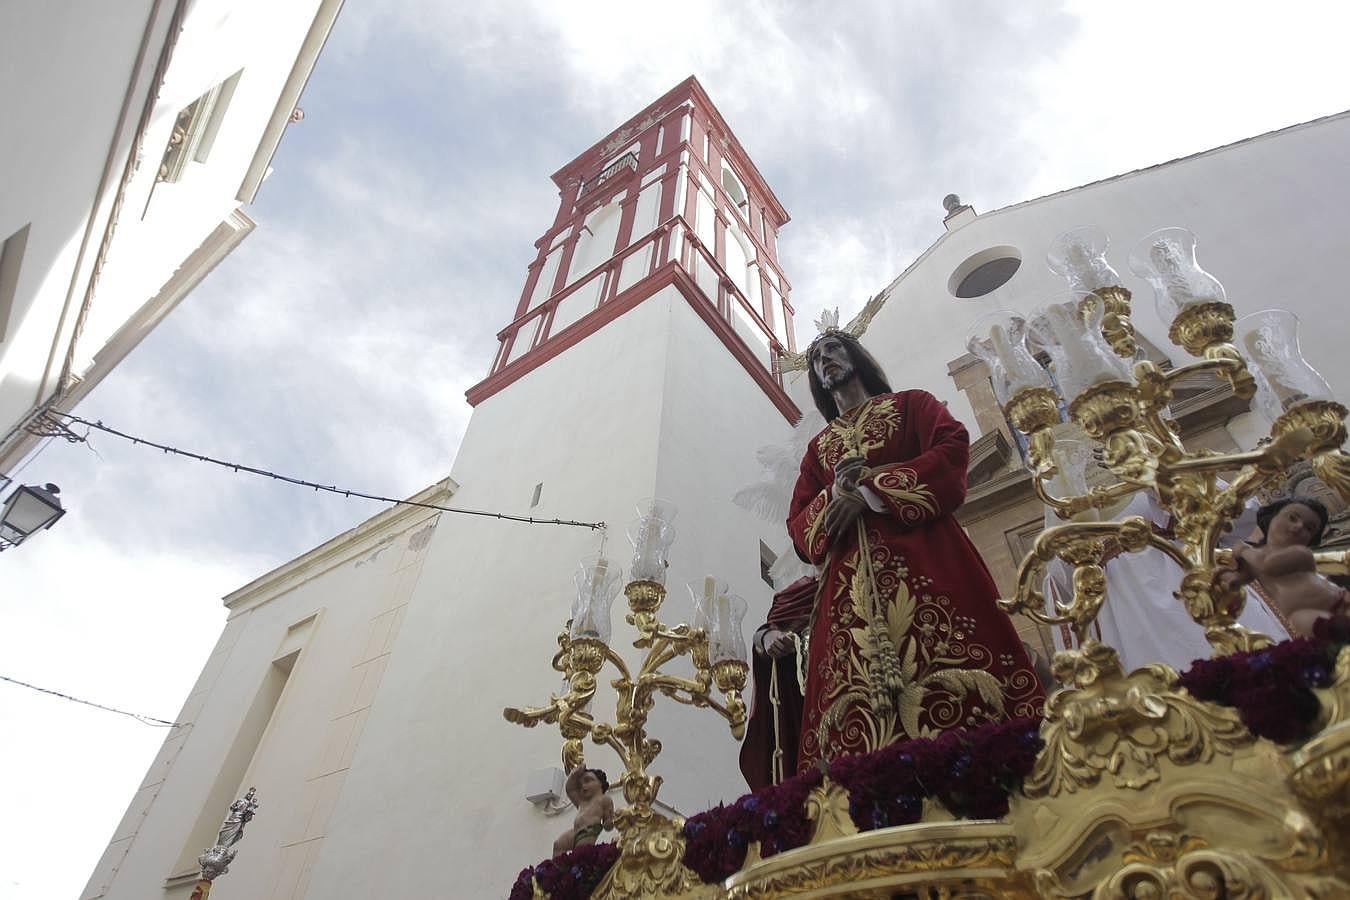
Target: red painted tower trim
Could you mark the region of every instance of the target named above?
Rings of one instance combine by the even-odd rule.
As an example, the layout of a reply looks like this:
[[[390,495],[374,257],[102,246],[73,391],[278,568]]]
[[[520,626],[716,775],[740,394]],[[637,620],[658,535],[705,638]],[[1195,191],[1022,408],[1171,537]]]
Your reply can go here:
[[[465,393],[471,405],[478,404],[668,286],[675,286],[789,422],[800,418],[761,344],[743,339],[736,326],[760,332],[771,349],[794,349],[788,283],[777,261],[775,234],[789,217],[696,79],[689,77],[554,174],[561,201],[552,226],[540,238],[511,322],[498,335],[500,346],[488,376]],[[726,228],[739,217],[752,248],[757,284],[726,273]],[[745,208],[738,209],[722,184],[722,162],[724,158],[747,195]],[[608,258],[586,272],[573,272],[581,242],[586,241],[585,259]],[[618,200],[618,227],[608,212],[590,231],[588,217]],[[697,201],[700,195],[711,199],[712,222],[697,222],[708,206]],[[788,346],[784,347],[774,333],[774,323],[782,318]],[[736,285],[749,282],[759,297],[746,297]],[[613,239],[613,246],[595,246],[599,239]],[[768,287],[783,287],[776,299]],[[550,283],[540,284],[552,265]],[[570,301],[562,321],[558,311]]]

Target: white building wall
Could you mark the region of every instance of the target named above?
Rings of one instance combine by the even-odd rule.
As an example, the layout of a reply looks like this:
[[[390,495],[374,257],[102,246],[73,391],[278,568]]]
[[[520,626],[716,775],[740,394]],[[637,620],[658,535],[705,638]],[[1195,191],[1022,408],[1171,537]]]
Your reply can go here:
[[[1044,255],[1055,235],[1086,223],[1104,227],[1111,239],[1110,260],[1134,295],[1133,319],[1138,330],[1179,364],[1187,359],[1185,352],[1169,343],[1147,283],[1129,273],[1126,260],[1134,242],[1159,226],[1185,225],[1199,236],[1198,261],[1223,283],[1239,317],[1268,307],[1286,307],[1301,316],[1304,355],[1329,379],[1341,402],[1350,401],[1350,354],[1346,353],[1347,330],[1339,308],[1347,292],[1342,262],[1350,245],[1350,180],[1339,176],[1350,156],[1350,112],[1168,164],[984,214],[944,236],[889,287],[891,296],[863,338],[898,387],[921,387],[934,393],[977,434],[972,408],[947,375],[947,364],[964,353],[968,326],[983,312],[1003,306],[1029,311],[1068,287],[1044,265]],[[970,256],[999,245],[1015,246],[1022,256],[1022,267],[1004,287],[982,299],[956,299],[948,289],[950,276]]]
[[[73,359],[72,375],[86,377],[86,393],[183,294],[253,228],[237,211],[253,194],[247,183],[265,167],[281,98],[299,90],[342,0],[299,0],[279,5],[253,0],[200,0],[194,3],[80,0],[51,4],[10,4],[0,14],[0,63],[4,73],[0,107],[11,139],[0,144],[0,169],[11,174],[0,183],[0,242],[28,223],[30,231],[6,333],[0,345],[0,441],[36,406],[54,394],[109,221],[112,235]],[[204,162],[189,162],[179,182],[156,184],[156,177],[178,113],[207,91],[242,70]],[[171,34],[170,17],[180,7],[187,10],[160,85],[154,72]],[[140,162],[124,184],[127,158],[139,146]],[[146,102],[154,106],[136,143]],[[291,108],[280,112],[282,127]]]
[[[504,721],[502,707],[540,704],[559,689],[559,676],[549,666],[557,633],[570,612],[573,572],[578,560],[600,550],[601,536],[585,530],[445,516],[436,532],[426,566],[337,807],[311,883],[310,897],[339,898],[442,896],[452,872],[457,897],[501,896],[519,869],[549,855],[552,839],[571,824],[568,814],[548,819],[522,799],[525,779],[534,769],[559,765],[560,738],[554,726],[525,730]],[[758,540],[775,541],[773,528],[731,505],[730,496],[756,476],[753,448],[786,427],[780,414],[674,288],[667,288],[477,407],[454,466],[457,505],[524,510],[538,482],[544,485],[535,515],[609,522],[606,554],[627,571],[632,551],[623,533],[637,499],[660,494],[681,506],[669,579],[668,622],[687,621],[692,613],[683,584],[710,572],[725,578],[752,603],[747,622],[764,616],[770,591],[758,578]],[[736,764],[737,744],[716,714],[659,701],[650,730],[666,747],[653,769],[667,778],[661,799],[688,814],[744,792]],[[588,745],[588,761],[617,777],[621,767],[609,750]],[[630,633],[621,596],[614,613],[615,644]],[[596,715],[612,719],[613,695],[605,685],[597,695]]]
[[[82,896],[82,900],[156,897],[185,900],[197,879],[195,856],[211,844],[229,803],[251,785],[257,788],[261,807],[239,849],[239,861],[213,886],[212,897],[258,900],[298,900],[306,895],[308,876],[331,822],[331,814],[422,567],[438,515],[414,508],[397,508],[227,597],[231,612],[220,639],[177,719],[192,725],[174,730],[158,755]],[[300,650],[273,711],[257,705],[275,658]],[[261,737],[244,723],[251,708],[263,716]],[[423,500],[445,503],[444,491]]]

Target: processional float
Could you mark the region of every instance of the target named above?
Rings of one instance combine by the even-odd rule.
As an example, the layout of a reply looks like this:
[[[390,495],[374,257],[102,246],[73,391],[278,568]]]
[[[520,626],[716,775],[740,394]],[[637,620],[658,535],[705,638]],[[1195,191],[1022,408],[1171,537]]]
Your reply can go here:
[[[1018,570],[1016,596],[999,602],[1006,611],[1075,630],[1080,647],[1056,654],[1053,671],[1063,686],[1048,699],[1036,754],[1018,783],[1008,781],[1008,814],[998,819],[963,819],[953,790],[925,797],[918,822],[859,831],[863,801],[827,775],[814,775],[798,813],[808,825],[801,840],[767,846],[750,839],[738,868],[721,878],[705,878],[690,823],[656,813],[652,805],[661,781],[645,772],[661,747],[644,729],[656,695],[718,711],[739,738],[744,728],[745,647],[739,628],[745,605],[714,579],[693,587],[696,625],[668,627],[657,621],[670,542],[670,510],[649,502],[631,533],[636,553],[625,593],[645,661],[635,677],[609,645],[608,609],[621,577],[602,559],[582,564],[572,620],[561,635],[553,666],[567,675],[567,690],[542,708],[506,710],[510,722],[558,724],[567,768],[581,764],[583,738],[612,747],[624,763],[623,791],[630,806],[616,817],[620,838],[597,875],[594,897],[802,897],[1215,898],[1350,897],[1350,646],[1291,677],[1288,660],[1314,657],[1269,650],[1271,639],[1238,624],[1245,592],[1217,577],[1226,560],[1216,544],[1249,500],[1303,460],[1331,487],[1350,500],[1350,459],[1344,452],[1347,410],[1300,353],[1294,315],[1269,309],[1237,318],[1220,282],[1197,264],[1194,235],[1182,228],[1164,228],[1142,238],[1129,258],[1131,270],[1150,284],[1171,340],[1196,360],[1167,370],[1137,354],[1129,292],[1107,260],[1107,237],[1094,227],[1061,234],[1046,258],[1071,289],[1030,315],[998,309],[977,321],[967,347],[988,365],[998,401],[1014,426],[1028,437],[1027,461],[1038,497],[1065,522],[1042,532]],[[1262,669],[1304,681],[1312,707],[1298,741],[1261,727],[1241,704],[1220,702],[1163,663],[1123,672],[1116,650],[1086,636],[1106,598],[1105,559],[1152,546],[1168,556],[1183,572],[1175,595],[1236,675],[1260,683]],[[1224,454],[1186,449],[1167,411],[1179,382],[1204,372],[1217,376],[1274,423],[1256,450]],[[1106,522],[1096,513],[1147,490],[1176,522],[1176,542],[1160,537],[1141,516]],[[1088,488],[1084,454],[1053,437],[1065,403],[1068,417],[1096,444],[1113,482]],[[583,896],[590,888],[542,866],[524,871],[513,896]],[[588,710],[605,663],[617,669],[615,723],[598,723]],[[1057,557],[1072,568],[1073,596],[1047,604],[1042,589],[1047,564]],[[661,666],[686,653],[695,661],[693,679],[662,674]],[[1319,571],[1346,575],[1344,552],[1317,554]],[[732,842],[771,833],[759,826],[726,831]],[[767,794],[737,802],[747,810],[773,803]]]

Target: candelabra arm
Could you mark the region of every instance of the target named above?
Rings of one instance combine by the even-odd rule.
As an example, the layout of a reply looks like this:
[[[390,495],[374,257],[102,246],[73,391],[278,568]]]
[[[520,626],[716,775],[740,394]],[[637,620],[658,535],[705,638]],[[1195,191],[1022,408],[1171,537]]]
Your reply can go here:
[[[1283,472],[1307,453],[1317,443],[1311,429],[1299,428],[1276,437],[1270,444],[1260,449],[1246,452],[1189,458],[1168,463],[1166,467],[1169,474],[1214,473],[1252,466],[1252,478],[1264,479]],[[1230,487],[1237,484],[1236,479]]]
[[[714,705],[710,698],[711,679],[706,672],[702,672],[699,678],[689,679],[678,676],[657,673],[651,677],[647,684],[669,698],[685,705],[698,707]]]
[[[662,635],[654,640],[638,673],[637,680],[640,684],[646,683],[651,677],[655,676],[664,665],[683,655],[683,649],[680,641],[670,639]]]
[[[548,724],[557,723],[560,710],[560,705],[554,697],[554,702],[547,706],[541,707],[506,707],[503,711],[504,718],[508,721],[530,729],[541,722]]]
[[[1140,485],[1124,481],[1111,485],[1093,487],[1088,494],[1071,496],[1062,498],[1053,496],[1049,491],[1041,475],[1037,475],[1033,480],[1033,491],[1041,502],[1055,511],[1060,518],[1071,518],[1089,509],[1106,507],[1119,500],[1132,495],[1141,489]]]
[[[1153,545],[1187,571],[1193,565],[1180,550],[1154,532],[1146,519],[1135,516],[1116,522],[1096,522],[1072,523],[1053,527],[1041,533],[1031,551],[1019,566],[1016,597],[999,601],[1000,608],[1009,613],[1023,613],[1034,620],[1050,625],[1069,623],[1082,641],[1105,599],[1105,576],[1101,561],[1109,541],[1117,542],[1123,551],[1131,552]],[[1074,567],[1074,596],[1067,605],[1057,601],[1054,614],[1046,611],[1043,589],[1046,565],[1058,556]]]
[[[623,680],[627,681],[631,681],[632,677],[629,669],[624,660],[608,645],[604,645],[604,657],[610,663],[619,671]]]
[[[1164,374],[1164,379],[1169,389],[1181,380],[1193,375],[1201,373],[1211,373],[1222,377],[1239,376],[1246,371],[1246,367],[1242,360],[1224,356],[1208,358],[1171,369]]]
[[[613,727],[606,723],[598,723],[587,713],[578,712],[573,714],[573,720],[590,735],[594,743],[609,746],[628,767],[630,749],[615,735]]]

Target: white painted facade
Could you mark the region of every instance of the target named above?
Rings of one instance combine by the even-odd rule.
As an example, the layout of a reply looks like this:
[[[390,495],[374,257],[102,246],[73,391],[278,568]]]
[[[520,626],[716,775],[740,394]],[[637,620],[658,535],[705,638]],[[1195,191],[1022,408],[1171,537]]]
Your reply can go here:
[[[22,430],[33,414],[49,406],[68,411],[110,371],[255,225],[241,209],[254,198],[342,0],[295,0],[280,5],[259,0],[74,0],[70,2],[6,4],[0,14],[0,110],[9,139],[0,144],[0,254],[0,472],[11,469],[37,440]],[[186,151],[164,181],[158,177],[181,113],[190,107],[200,112],[187,129]]]
[[[1168,341],[1166,324],[1156,314],[1151,287],[1128,271],[1127,258],[1135,242],[1158,227],[1182,225],[1197,233],[1199,263],[1222,282],[1238,317],[1274,306],[1288,309],[1300,316],[1303,354],[1329,381],[1341,402],[1350,402],[1350,336],[1341,307],[1349,293],[1341,265],[1350,247],[1350,181],[1343,176],[1350,153],[1349,111],[1150,168],[979,215],[958,211],[946,232],[886,289],[890,297],[863,338],[897,387],[919,387],[935,393],[978,436],[972,406],[947,375],[949,363],[966,353],[967,328],[983,313],[1001,306],[1028,312],[1068,288],[1045,264],[1045,254],[1056,235],[1083,224],[1103,227],[1112,242],[1107,256],[1133,294],[1133,321],[1140,332],[1179,365],[1188,356]],[[984,298],[958,299],[952,293],[969,259],[1002,256],[1008,247],[1017,250],[1023,263],[1009,282]],[[1245,421],[1252,413],[1234,420],[1229,429],[1241,447],[1268,433],[1266,424]],[[802,385],[793,385],[797,403],[809,402]]]

